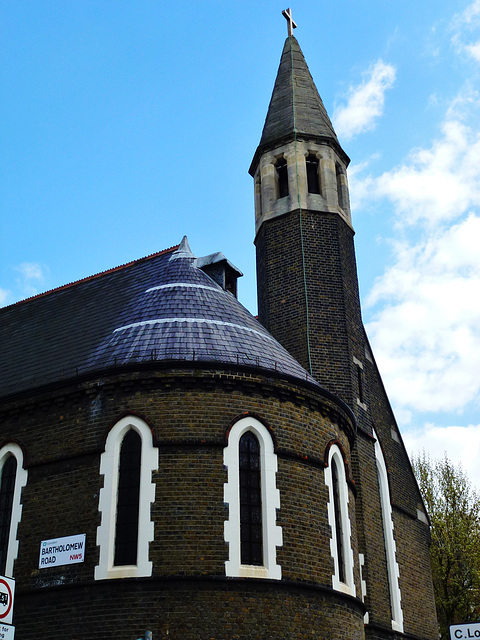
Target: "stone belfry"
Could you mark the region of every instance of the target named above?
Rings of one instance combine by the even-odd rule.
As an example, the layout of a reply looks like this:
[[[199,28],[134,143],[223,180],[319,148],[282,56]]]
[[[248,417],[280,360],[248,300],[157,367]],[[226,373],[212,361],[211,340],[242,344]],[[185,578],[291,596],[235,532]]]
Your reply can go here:
[[[362,327],[346,171],[350,160],[341,147],[296,39],[290,34],[285,43],[276,80],[261,139],[250,168],[255,184],[255,212],[259,319],[269,331],[326,388],[340,397],[353,408],[363,397],[362,373],[365,356],[365,341]]]

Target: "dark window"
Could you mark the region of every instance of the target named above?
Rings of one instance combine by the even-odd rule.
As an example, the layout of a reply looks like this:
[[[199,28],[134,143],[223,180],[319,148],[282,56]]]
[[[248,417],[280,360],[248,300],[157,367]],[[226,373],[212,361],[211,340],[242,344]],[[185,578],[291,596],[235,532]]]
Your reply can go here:
[[[248,431],[241,437],[239,444],[240,499],[240,524],[241,564],[263,566],[263,538],[262,515],[260,449],[258,440],[252,432]]]
[[[132,429],[127,432],[122,442],[120,454],[116,521],[114,566],[137,565],[138,526],[139,516],[140,477],[141,459],[141,436]]]
[[[336,164],[336,177],[337,187],[338,203],[341,208],[345,208],[344,187],[343,188],[342,178],[343,172],[341,168]]]
[[[16,476],[17,470],[17,460],[13,455],[9,455],[1,470],[0,501],[0,574],[5,575],[11,521]]]
[[[288,175],[287,162],[285,158],[280,158],[276,164],[276,169],[278,178],[279,196],[277,197],[282,198],[288,196],[289,192],[288,183]]]
[[[317,157],[313,154],[309,154],[306,159],[307,179],[308,188],[308,192],[314,194],[320,194],[319,173],[319,161]]]
[[[341,582],[345,582],[345,563],[342,524],[341,501],[337,465],[336,461],[332,458],[331,464],[332,466],[332,479],[334,503],[336,537],[336,539],[339,574],[339,579]]]

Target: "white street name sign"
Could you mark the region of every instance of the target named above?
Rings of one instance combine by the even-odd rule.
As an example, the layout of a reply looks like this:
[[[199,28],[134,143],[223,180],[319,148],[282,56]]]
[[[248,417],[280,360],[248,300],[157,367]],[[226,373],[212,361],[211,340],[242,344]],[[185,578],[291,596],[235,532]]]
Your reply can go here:
[[[65,565],[84,562],[86,533],[78,535],[42,541],[40,547],[39,568],[45,568],[54,566]]]
[[[450,625],[450,636],[451,640],[470,640],[476,638],[480,639],[480,623],[474,622],[476,623],[467,623],[455,625]]]

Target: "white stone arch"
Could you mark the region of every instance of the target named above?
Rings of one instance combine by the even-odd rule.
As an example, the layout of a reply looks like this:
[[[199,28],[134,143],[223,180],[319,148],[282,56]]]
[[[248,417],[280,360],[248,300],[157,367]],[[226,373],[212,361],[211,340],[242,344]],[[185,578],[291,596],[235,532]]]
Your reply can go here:
[[[401,593],[399,583],[399,567],[396,558],[396,546],[394,536],[394,529],[388,480],[387,470],[383,452],[381,447],[375,430],[372,431],[375,439],[375,454],[377,467],[382,517],[382,521],[387,565],[392,621],[392,629],[403,633],[403,613],[401,603]]]
[[[282,545],[282,532],[281,527],[276,525],[276,512],[280,507],[280,494],[276,486],[277,457],[274,451],[273,440],[267,428],[257,419],[249,416],[241,419],[234,424],[228,435],[228,444],[224,449],[224,464],[228,472],[228,481],[224,485],[224,500],[229,509],[229,518],[224,524],[224,538],[229,546],[229,558],[225,563],[226,576],[234,577],[247,577],[281,579],[281,566],[276,563],[276,548]],[[242,436],[246,431],[250,431],[257,437],[260,447],[263,541],[263,566],[241,565],[240,523],[239,441]]]
[[[104,486],[99,493],[99,510],[101,514],[101,523],[97,530],[97,544],[100,549],[99,563],[95,568],[95,580],[115,578],[152,576],[152,563],[149,559],[149,544],[154,538],[154,524],[151,519],[151,505],[155,499],[155,484],[152,480],[152,472],[158,469],[158,449],[154,447],[152,433],[148,425],[137,416],[126,416],[117,422],[110,431],[106,440],[105,451],[101,456],[100,467],[100,474],[104,475]],[[131,428],[139,434],[141,442],[140,492],[138,527],[138,552],[136,565],[114,566],[115,532],[119,468],[120,450],[123,439]]]
[[[23,467],[23,452],[20,446],[15,443],[6,443],[0,450],[0,480],[3,466],[10,456],[15,457],[17,465],[11,516],[8,540],[8,546],[6,559],[5,574],[8,577],[13,577],[13,572],[14,562],[18,555],[18,549],[19,543],[17,537],[17,533],[18,525],[21,520],[22,513],[21,494],[23,488],[27,482],[28,473]]]
[[[351,539],[351,524],[348,511],[349,495],[344,460],[338,444],[332,444],[329,449],[327,466],[325,470],[325,480],[329,493],[329,498],[327,507],[328,519],[331,529],[332,536],[330,540],[330,548],[332,557],[334,561],[334,572],[332,576],[332,585],[334,589],[355,596],[356,592],[353,573],[354,561]],[[338,483],[341,532],[337,531],[335,511],[334,488],[332,468],[335,464]],[[340,562],[338,551],[338,544],[342,546],[344,562],[344,580],[341,579]],[[338,540],[339,533],[342,537]]]

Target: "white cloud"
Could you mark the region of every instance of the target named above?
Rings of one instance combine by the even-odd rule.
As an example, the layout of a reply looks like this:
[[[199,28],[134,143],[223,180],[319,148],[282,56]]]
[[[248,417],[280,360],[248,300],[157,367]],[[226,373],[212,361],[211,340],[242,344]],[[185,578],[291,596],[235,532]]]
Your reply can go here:
[[[463,469],[476,488],[480,490],[480,466],[478,462],[480,454],[480,425],[456,426],[441,427],[428,423],[421,428],[402,434],[407,451],[411,455],[421,455],[423,451],[433,459],[443,458],[445,454],[456,464],[461,463]]]
[[[480,235],[480,217],[472,214],[447,230],[437,232],[418,244],[398,243],[395,248],[395,262],[375,283],[367,299],[367,305],[380,307],[367,327],[381,372],[394,405],[406,410],[427,411],[459,411],[467,404],[478,400],[480,393],[480,377],[478,373],[480,357],[480,253],[478,246]]]
[[[478,38],[473,42],[469,42],[473,33],[479,29],[480,25],[480,0],[475,0],[472,4],[468,5],[466,9],[461,13],[456,15],[452,21],[453,35],[452,42],[457,52],[465,52],[478,63],[480,63],[480,42]]]
[[[7,302],[10,295],[10,291],[0,288],[0,306],[4,306]]]
[[[336,109],[333,115],[333,120],[335,129],[340,138],[347,140],[360,133],[374,128],[376,121],[383,113],[385,91],[392,87],[395,80],[396,71],[394,67],[379,60],[366,72],[364,80],[360,85],[350,88],[347,104]]]
[[[43,283],[48,272],[48,267],[45,266],[38,263],[33,263],[23,262],[14,269],[20,274],[16,281],[23,297],[30,297],[35,295],[39,292],[38,287]]]
[[[435,228],[439,222],[450,221],[463,215],[480,202],[480,130],[475,126],[466,126],[465,121],[469,118],[471,122],[479,121],[480,105],[477,94],[466,87],[452,102],[448,109],[441,127],[441,135],[428,147],[414,149],[401,165],[376,177],[355,175],[356,200],[387,198],[394,204],[397,224],[402,226],[421,223]]]

